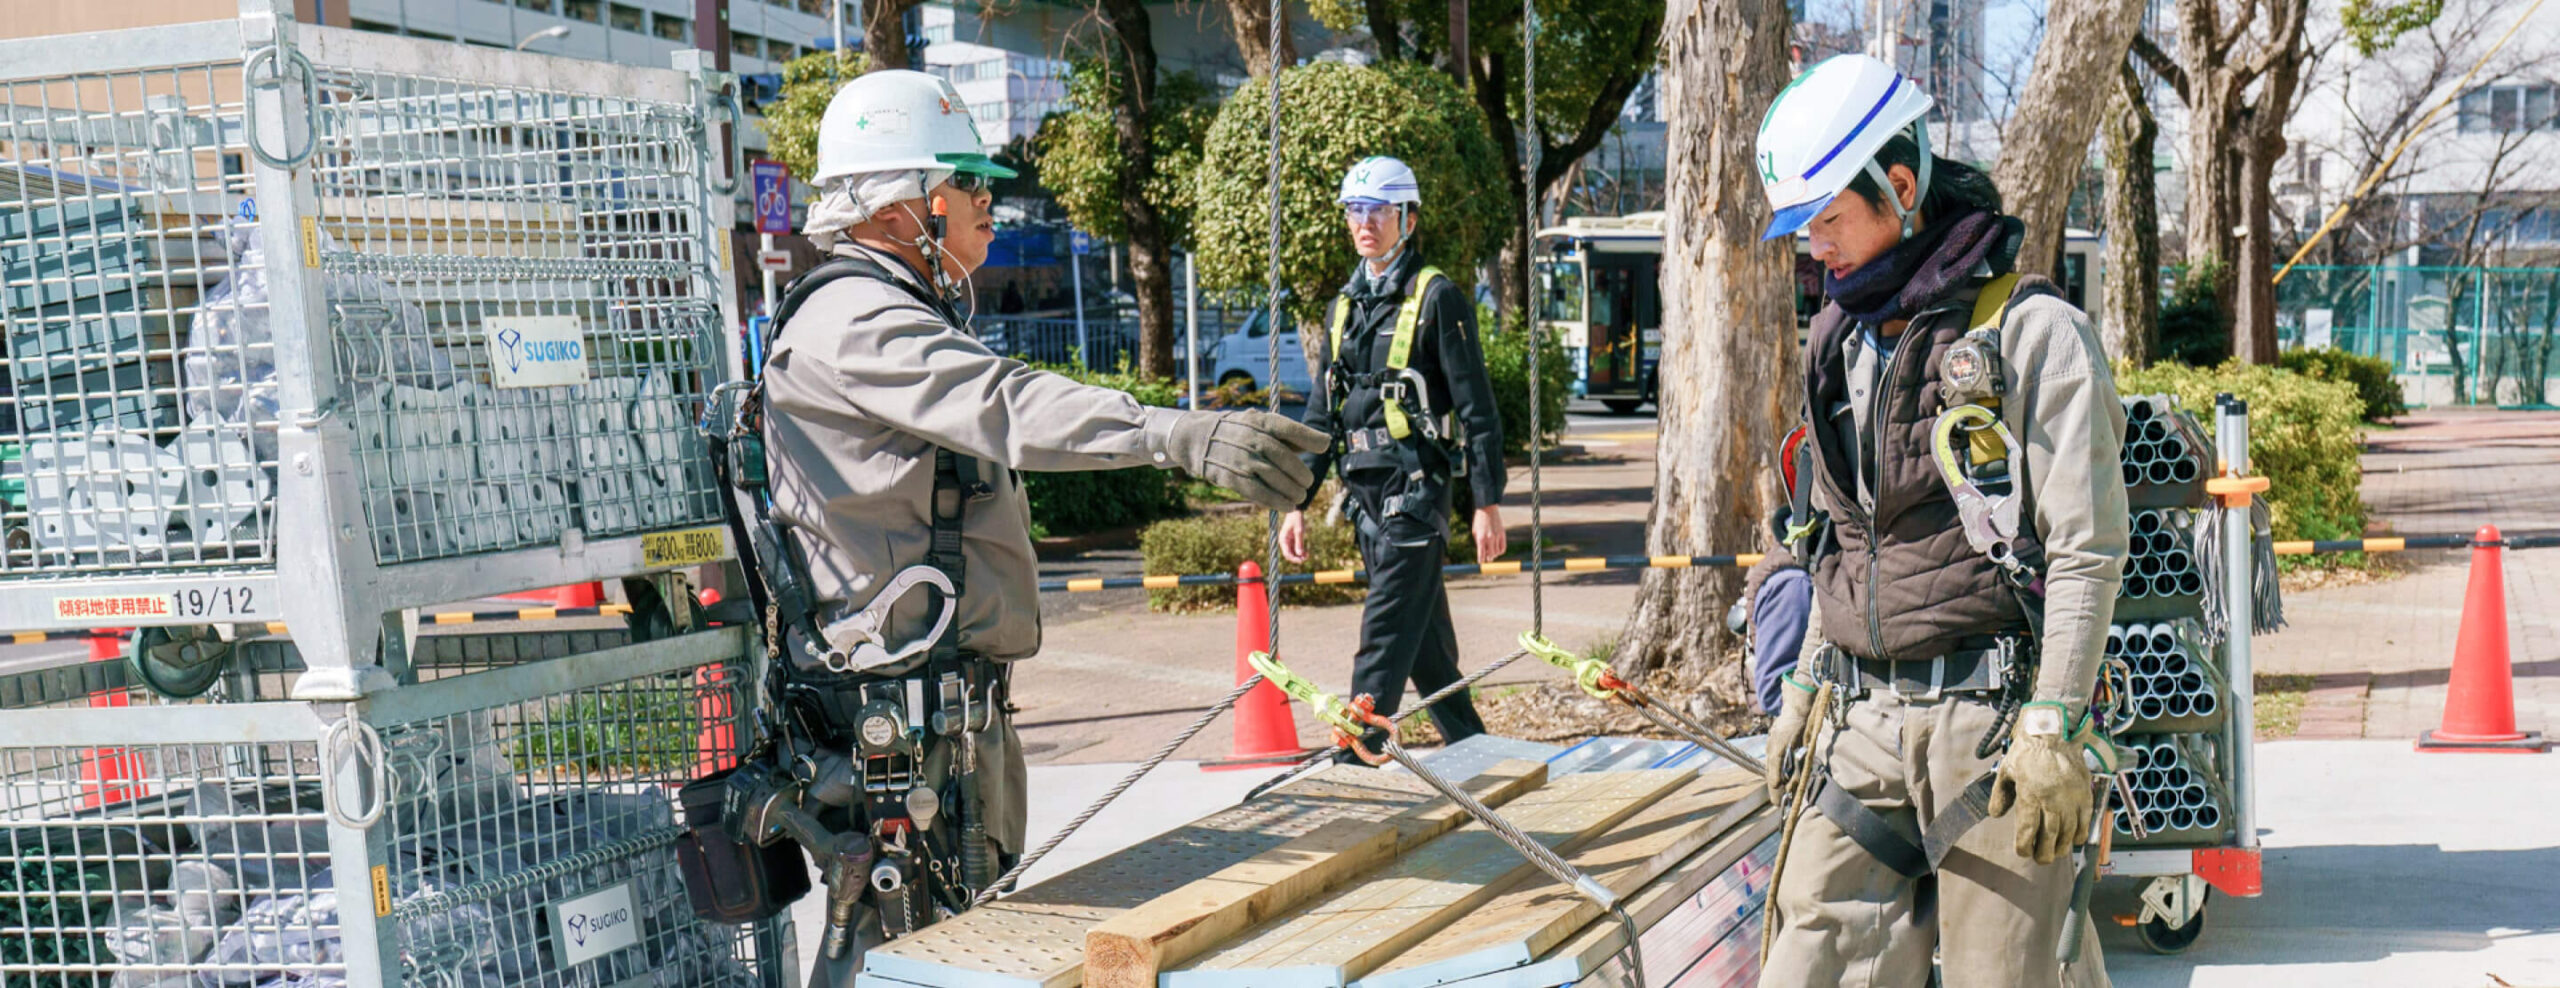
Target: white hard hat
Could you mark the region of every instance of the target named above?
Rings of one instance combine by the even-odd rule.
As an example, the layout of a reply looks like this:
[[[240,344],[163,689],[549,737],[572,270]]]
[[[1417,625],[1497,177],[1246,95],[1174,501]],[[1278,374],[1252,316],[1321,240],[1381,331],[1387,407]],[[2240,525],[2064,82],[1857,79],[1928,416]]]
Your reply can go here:
[[[1918,146],[1918,198],[1926,195],[1931,157],[1923,118],[1934,103],[1915,83],[1875,57],[1856,53],[1834,56],[1806,71],[1781,92],[1765,115],[1757,137],[1758,165],[1774,215],[1763,240],[1796,233],[1833,201],[1861,171],[1870,173],[1910,235],[1910,220],[1874,157],[1894,137],[1908,132]]]
[[[1410,167],[1400,160],[1391,157],[1377,156],[1364,159],[1354,164],[1344,175],[1337,202],[1343,204],[1359,202],[1381,204],[1406,204],[1419,205],[1420,201],[1418,182]]]
[[[996,163],[986,155],[969,107],[945,79],[918,71],[881,70],[859,76],[842,87],[829,102],[818,129],[816,173],[808,181],[818,186],[840,176],[909,169],[952,169],[1002,178],[1013,178],[1017,173]]]

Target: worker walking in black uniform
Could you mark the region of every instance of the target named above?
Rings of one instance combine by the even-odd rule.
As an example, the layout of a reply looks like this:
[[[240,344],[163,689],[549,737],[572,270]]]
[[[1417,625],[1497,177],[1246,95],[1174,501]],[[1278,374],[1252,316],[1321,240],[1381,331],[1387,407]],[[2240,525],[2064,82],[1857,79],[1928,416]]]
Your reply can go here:
[[[1426,695],[1461,679],[1456,638],[1442,572],[1457,481],[1468,482],[1473,496],[1472,535],[1478,561],[1492,561],[1505,553],[1506,535],[1498,508],[1505,485],[1500,419],[1479,345],[1473,302],[1458,283],[1422,263],[1415,239],[1422,202],[1410,167],[1393,158],[1373,157],[1354,164],[1343,180],[1339,199],[1360,262],[1330,310],[1328,333],[1331,358],[1305,423],[1332,436],[1331,448],[1306,460],[1318,482],[1337,463],[1347,494],[1345,513],[1355,526],[1369,587],[1351,693],[1371,696],[1382,715],[1398,710],[1407,678]],[[1443,739],[1452,743],[1485,731],[1471,698],[1462,692],[1428,710]],[[1293,562],[1307,558],[1305,505],[1282,522],[1282,553]]]

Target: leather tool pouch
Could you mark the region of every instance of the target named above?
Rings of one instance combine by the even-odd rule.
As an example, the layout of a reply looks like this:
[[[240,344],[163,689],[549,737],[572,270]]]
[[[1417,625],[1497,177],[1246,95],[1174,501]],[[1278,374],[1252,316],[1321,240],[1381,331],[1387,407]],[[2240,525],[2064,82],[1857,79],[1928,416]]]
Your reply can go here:
[[[734,834],[726,822],[724,809],[727,778],[734,768],[699,778],[682,787],[679,796],[688,830],[677,842],[678,860],[694,914],[708,922],[736,925],[759,921],[778,915],[812,888],[800,845],[786,838],[761,847]]]

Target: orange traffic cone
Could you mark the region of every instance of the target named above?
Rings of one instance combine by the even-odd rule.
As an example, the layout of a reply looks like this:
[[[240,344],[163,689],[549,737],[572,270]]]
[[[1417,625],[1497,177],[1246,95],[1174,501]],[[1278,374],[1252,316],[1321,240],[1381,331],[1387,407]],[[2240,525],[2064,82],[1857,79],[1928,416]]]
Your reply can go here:
[[[86,753],[81,769],[83,806],[95,808],[108,803],[120,803],[140,794],[132,782],[143,774],[140,757],[120,748],[93,748]],[[94,629],[88,645],[89,660],[93,662],[119,661],[123,659],[126,629]],[[129,706],[129,695],[123,689],[92,694],[87,701],[90,708]]]
[[[737,677],[729,665],[708,665],[696,670],[692,680],[696,697],[698,721],[696,779],[734,767],[737,762]]]
[[[2420,751],[2543,752],[2548,744],[2540,733],[2518,731],[2516,725],[2501,557],[2502,539],[2494,525],[2480,528],[2474,538],[2474,554],[2441,728],[2423,733],[2416,746]]]
[[[1300,747],[1294,716],[1287,698],[1275,685],[1265,682],[1248,691],[1234,706],[1234,734],[1229,758],[1203,763],[1202,768],[1215,771],[1284,764],[1304,757],[1310,750]],[[1241,683],[1255,675],[1247,656],[1266,648],[1269,642],[1270,616],[1267,586],[1258,565],[1248,560],[1238,567],[1237,590],[1236,682]]]

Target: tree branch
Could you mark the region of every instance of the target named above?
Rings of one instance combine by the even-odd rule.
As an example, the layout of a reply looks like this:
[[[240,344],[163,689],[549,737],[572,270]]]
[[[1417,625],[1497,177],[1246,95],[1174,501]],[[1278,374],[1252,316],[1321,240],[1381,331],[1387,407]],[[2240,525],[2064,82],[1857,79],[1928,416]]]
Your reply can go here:
[[[2131,51],[2156,75],[2169,85],[2179,96],[2182,102],[2190,100],[2190,82],[2187,74],[2182,67],[2145,34],[2136,33],[2131,43]]]

